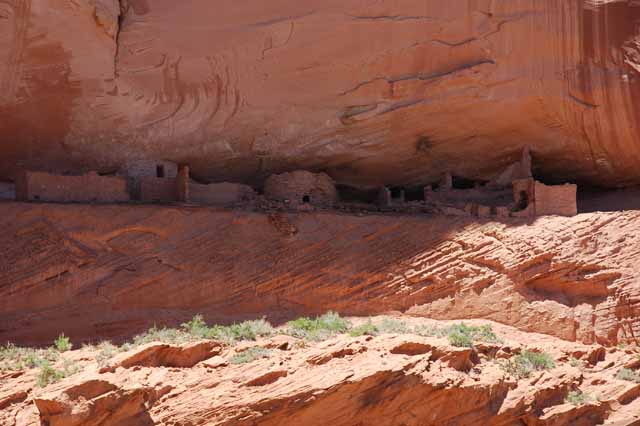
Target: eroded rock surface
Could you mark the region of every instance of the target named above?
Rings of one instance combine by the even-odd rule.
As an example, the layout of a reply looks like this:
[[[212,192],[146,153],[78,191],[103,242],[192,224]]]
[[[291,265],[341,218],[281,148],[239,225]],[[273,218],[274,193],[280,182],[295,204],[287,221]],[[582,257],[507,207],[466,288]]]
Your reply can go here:
[[[343,314],[366,315],[396,311],[442,319],[486,318],[533,332],[545,333],[569,340],[612,345],[622,342],[635,342],[640,332],[640,231],[640,212],[590,213],[569,218],[543,217],[529,223],[511,218],[500,222],[472,218],[384,215],[357,216],[328,212],[271,215],[263,213],[192,207],[48,205],[6,203],[0,204],[0,271],[0,340],[26,344],[47,344],[62,332],[77,340],[122,339],[156,325],[177,325],[200,313],[211,323],[223,323],[265,316],[275,324],[301,316],[335,310]]]
[[[538,174],[550,179],[586,181],[603,185],[639,183],[638,112],[635,100],[638,96],[640,60],[637,24],[640,8],[634,0],[463,0],[452,2],[437,0],[316,0],[238,1],[108,0],[3,0],[0,4],[0,166],[5,177],[18,167],[61,171],[116,170],[131,158],[163,159],[189,163],[197,176],[210,179],[260,181],[270,173],[298,169],[324,170],[339,182],[371,185],[435,181],[444,170],[469,178],[490,179],[513,162],[524,145],[531,145]]]
[[[11,387],[22,395],[9,400],[0,392],[0,421],[7,426],[63,425],[68,426],[235,425],[354,425],[354,419],[366,425],[489,425],[493,426],[538,425],[636,425],[640,420],[640,383],[619,379],[618,374],[621,369],[638,358],[637,348],[622,349],[572,343],[548,336],[520,332],[510,327],[492,324],[501,342],[479,344],[474,348],[455,348],[445,338],[427,337],[409,333],[354,337],[340,335],[323,342],[301,342],[285,349],[276,349],[282,339],[275,337],[251,342],[252,346],[273,348],[265,357],[244,363],[215,363],[205,360],[189,368],[168,368],[163,366],[123,368],[99,374],[94,349],[88,348],[64,356],[81,359],[82,372],[42,389],[34,386],[34,370],[24,371],[19,377],[1,377],[2,389]],[[526,377],[508,373],[502,365],[526,350],[547,353],[554,365],[546,371],[534,371]],[[247,347],[226,346],[217,358],[228,360]],[[403,319],[411,323],[437,326],[438,322],[422,319]],[[131,349],[125,356],[135,358],[149,349]],[[594,363],[589,362],[589,354],[603,351],[603,358]],[[568,397],[572,392],[582,395],[582,400],[572,402]],[[176,351],[181,347],[166,345]]]

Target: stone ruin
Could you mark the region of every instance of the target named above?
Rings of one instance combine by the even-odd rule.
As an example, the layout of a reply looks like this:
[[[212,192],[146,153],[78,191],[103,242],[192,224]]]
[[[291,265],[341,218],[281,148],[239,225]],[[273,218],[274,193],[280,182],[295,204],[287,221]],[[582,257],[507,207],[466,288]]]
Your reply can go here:
[[[171,203],[178,202],[217,206],[226,206],[252,200],[257,195],[250,186],[232,183],[200,184],[191,180],[188,166],[178,166],[175,162],[142,160],[130,162],[120,169],[117,176],[102,176],[95,172],[77,176],[58,175],[45,172],[25,171],[18,173],[15,180],[15,199],[21,201],[70,202],[85,202],[114,203],[136,201],[147,203]]]
[[[532,162],[529,148],[524,148],[520,161],[511,165],[484,186],[477,185],[473,188],[467,189],[454,189],[453,178],[450,173],[446,173],[437,186],[437,191],[430,186],[425,187],[425,200],[435,205],[438,210],[445,214],[465,216],[470,215],[481,217],[531,217],[547,215],[573,216],[577,214],[577,185],[570,184],[549,186],[537,181],[533,178],[531,166]]]
[[[258,196],[251,186],[234,183],[202,184],[191,180],[189,167],[166,161],[141,160],[128,162],[116,176],[102,176],[95,172],[77,176],[64,176],[42,172],[24,171],[16,177],[15,194],[16,200],[27,201],[71,202],[127,202],[133,200],[149,203],[190,203],[220,207],[244,204],[256,200]],[[486,217],[532,217],[546,215],[572,216],[577,214],[577,186],[569,184],[549,186],[535,180],[532,175],[530,151],[525,147],[520,160],[507,167],[503,172],[484,185],[468,181],[464,190],[455,184],[458,179],[446,172],[434,187],[430,185],[419,191],[421,201],[415,201],[415,188],[406,193],[402,187],[382,187],[377,192],[373,187],[373,197],[368,202],[370,206],[377,204],[379,211],[418,212],[439,213],[449,215]],[[304,171],[295,171],[270,176],[264,184],[264,198],[278,207],[304,210],[316,207],[330,208],[334,207],[345,208],[349,203],[338,203],[340,196],[335,183],[327,174]],[[340,194],[347,196],[343,187]]]
[[[338,200],[338,195],[334,181],[326,173],[313,173],[306,171],[296,171],[275,175],[271,175],[266,181],[264,187],[264,194],[267,199],[282,202],[294,208],[301,208],[306,206],[327,207],[333,207]]]
[[[178,164],[169,161],[141,160],[134,160],[128,162],[120,169],[119,173],[127,178],[130,193],[133,200],[145,202],[172,202],[178,200],[176,181],[178,173]]]
[[[175,202],[190,203],[213,206],[226,206],[249,201],[257,197],[255,192],[250,186],[234,183],[223,183],[203,184],[195,182],[191,179],[189,166],[185,165],[179,166],[175,163],[165,162],[151,162],[145,161],[141,163],[128,164],[127,175],[132,182],[134,190],[138,195],[140,201],[147,202],[161,202],[166,203]]]
[[[131,201],[127,186],[127,182],[124,178],[116,176],[101,176],[95,172],[77,176],[57,175],[44,172],[22,171],[15,177],[15,196],[17,200],[22,201],[69,202],[99,202],[106,203]]]

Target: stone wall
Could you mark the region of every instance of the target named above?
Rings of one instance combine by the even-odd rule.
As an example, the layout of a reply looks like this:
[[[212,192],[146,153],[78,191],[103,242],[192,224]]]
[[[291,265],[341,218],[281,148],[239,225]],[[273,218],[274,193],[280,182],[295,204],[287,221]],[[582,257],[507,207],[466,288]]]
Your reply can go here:
[[[194,203],[208,205],[223,206],[251,200],[256,197],[255,191],[250,187],[246,185],[231,183],[221,183],[204,185],[191,182],[189,186],[190,201]]]
[[[121,169],[121,173],[131,178],[151,177],[162,178],[176,178],[178,173],[178,168],[177,164],[172,162],[159,160],[138,160],[129,162]]]
[[[182,165],[179,169],[178,175],[176,181],[176,188],[178,201],[183,202],[190,202],[190,170],[188,165]]]
[[[512,184],[514,207],[514,211],[512,215],[516,217],[532,217],[536,215],[535,208],[535,181],[532,177],[531,178],[514,180]]]
[[[139,191],[140,202],[150,202],[169,203],[179,201],[177,179],[173,179],[150,177],[141,177],[137,179],[137,184]]]
[[[577,215],[577,186],[572,184],[548,186],[539,182],[535,182],[535,212],[537,216],[548,215],[573,216]]]
[[[338,197],[334,181],[326,173],[313,173],[305,171],[297,171],[278,175],[272,175],[266,180],[264,190],[264,195],[269,199],[280,201],[287,201],[293,206],[299,206],[305,204],[309,204],[319,206],[330,206],[337,202]]]
[[[79,176],[69,176],[55,175],[43,172],[35,172],[25,171],[18,174],[16,178],[16,199],[22,201],[76,202],[126,202],[130,200],[126,179],[114,176],[101,176],[94,172]]]

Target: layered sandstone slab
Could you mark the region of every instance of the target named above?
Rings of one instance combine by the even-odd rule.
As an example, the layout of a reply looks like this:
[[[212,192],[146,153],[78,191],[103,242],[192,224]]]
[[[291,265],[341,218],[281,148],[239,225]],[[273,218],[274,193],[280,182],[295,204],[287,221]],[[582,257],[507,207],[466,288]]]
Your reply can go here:
[[[344,314],[365,315],[394,311],[444,319],[487,318],[525,330],[549,334],[566,340],[610,344],[635,341],[640,332],[640,213],[590,213],[570,218],[544,217],[529,223],[511,218],[498,222],[471,218],[382,215],[357,216],[334,213],[268,214],[197,207],[45,205],[1,203],[0,212],[0,340],[28,344],[48,344],[62,331],[77,341],[127,337],[154,325],[176,325],[201,312],[209,322],[225,323],[264,315],[275,322],[334,309]]]
[[[206,360],[206,354],[194,349],[213,342],[201,342],[179,346],[156,343],[116,355],[113,368],[102,370],[96,361],[100,351],[90,347],[61,355],[66,361],[74,360],[81,371],[43,389],[35,386],[36,369],[29,369],[0,377],[0,422],[7,426],[121,426],[226,425],[230,426],[323,425],[353,426],[358,423],[375,426],[452,426],[467,425],[514,426],[523,424],[545,426],[576,425],[633,426],[640,421],[640,383],[620,378],[619,373],[625,366],[634,376],[638,374],[638,349],[609,348],[565,342],[553,337],[519,332],[509,327],[492,324],[500,341],[495,343],[477,343],[474,348],[452,346],[446,338],[424,337],[411,332],[354,337],[342,334],[322,342],[303,341],[289,337],[295,344],[281,345],[284,335],[218,348],[217,355]],[[528,377],[516,377],[502,367],[526,350],[547,353],[554,366],[546,371],[532,371]],[[234,356],[252,348],[263,348],[264,357],[243,363],[233,363]],[[430,327],[445,325],[420,318],[409,323]],[[582,395],[582,403],[566,401],[571,392]],[[191,360],[187,365],[181,363],[185,355]],[[159,362],[142,362],[150,357]]]
[[[637,105],[640,59],[636,21],[640,14],[637,2],[630,0],[385,0],[370,2],[356,0],[192,1],[156,0],[5,0],[0,3],[0,169],[5,178],[18,166],[59,171],[115,170],[132,158],[162,159],[191,164],[193,172],[204,179],[260,181],[270,173],[304,168],[325,171],[341,183],[385,184],[434,182],[446,170],[463,177],[490,179],[515,160],[523,145],[531,146],[538,174],[552,180],[579,180],[608,186],[640,182]]]

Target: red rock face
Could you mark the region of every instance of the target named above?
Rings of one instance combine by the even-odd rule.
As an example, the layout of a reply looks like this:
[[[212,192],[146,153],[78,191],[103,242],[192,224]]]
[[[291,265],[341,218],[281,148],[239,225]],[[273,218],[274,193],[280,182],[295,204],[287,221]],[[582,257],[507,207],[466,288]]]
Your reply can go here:
[[[190,163],[195,174],[207,178],[261,181],[269,173],[302,168],[325,171],[341,183],[418,183],[434,181],[445,169],[469,178],[490,178],[517,158],[523,145],[531,145],[537,173],[551,179],[567,179],[611,186],[639,182],[640,151],[637,146],[639,37],[636,22],[640,9],[634,1],[550,0],[463,0],[449,3],[439,0],[330,0],[220,1],[126,0],[60,1],[48,0],[3,0],[0,4],[0,125],[2,169],[7,176],[18,166],[77,172],[84,168],[113,169],[133,157],[157,158]]]
[[[0,339],[21,344],[48,344],[62,332],[76,341],[127,338],[154,325],[177,325],[201,313],[210,322],[225,323],[265,316],[276,323],[329,310],[361,316],[397,311],[423,317],[446,319],[484,318],[517,327],[523,331],[543,333],[571,341],[607,344],[636,342],[640,331],[640,263],[638,259],[640,212],[584,214],[570,218],[556,217],[537,218],[532,224],[506,219],[501,223],[468,218],[369,215],[362,217],[331,213],[271,214],[150,206],[35,205],[7,203],[0,210]]]

